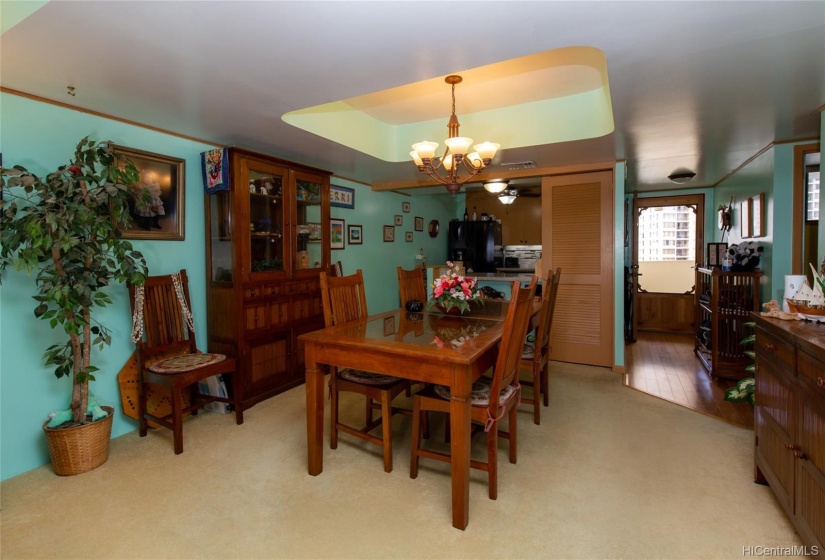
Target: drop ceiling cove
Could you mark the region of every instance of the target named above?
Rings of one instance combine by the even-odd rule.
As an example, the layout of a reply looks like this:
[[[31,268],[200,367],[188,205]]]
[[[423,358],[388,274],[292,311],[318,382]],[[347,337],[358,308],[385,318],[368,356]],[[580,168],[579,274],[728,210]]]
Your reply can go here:
[[[566,47],[542,52],[489,65],[457,72],[464,79],[455,89],[455,111],[461,126],[460,135],[472,138],[477,142],[498,142],[503,150],[600,137],[612,132],[614,127],[605,56],[601,50],[590,47]],[[409,151],[412,144],[425,140],[442,143],[448,136],[447,123],[451,110],[451,92],[442,75],[436,78],[290,112],[282,116],[283,122],[388,162],[410,161]]]

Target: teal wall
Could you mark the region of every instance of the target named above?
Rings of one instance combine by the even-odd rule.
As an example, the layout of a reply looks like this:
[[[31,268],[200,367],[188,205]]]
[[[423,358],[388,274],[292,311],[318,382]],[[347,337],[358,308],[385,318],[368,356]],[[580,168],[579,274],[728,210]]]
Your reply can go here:
[[[622,162],[617,162],[614,167],[614,215],[613,219],[614,227],[614,340],[614,367],[619,368],[624,368],[624,270],[623,266],[625,255],[625,241],[624,237],[625,219],[625,186],[626,164]]]
[[[111,140],[120,145],[185,159],[185,241],[134,241],[135,246],[145,255],[152,274],[164,274],[184,268],[190,272],[190,287],[198,345],[206,347],[205,261],[203,195],[199,153],[214,146],[204,144],[0,92],[0,149],[5,166],[20,164],[41,175],[70,160],[77,142],[86,135],[98,140]],[[34,318],[34,277],[9,270],[3,277],[0,287],[0,481],[50,462],[41,426],[49,412],[68,408],[70,392],[69,379],[55,379],[52,371],[43,364],[42,355],[47,345],[62,342],[61,331],[52,331],[46,322]],[[407,196],[390,192],[373,192],[369,187],[333,178],[332,183],[356,189],[355,210],[333,208],[332,216],[363,227],[364,243],[332,252],[332,260],[341,260],[346,275],[361,267],[364,271],[370,312],[378,312],[398,306],[396,265],[412,269],[419,249],[423,248],[429,263],[444,262],[446,255],[446,224],[456,213],[454,199],[447,194]],[[135,430],[138,423],[122,413],[116,376],[135,349],[129,339],[130,315],[126,286],[117,285],[108,289],[114,305],[97,311],[94,316],[112,330],[112,345],[101,353],[93,349],[93,363],[101,369],[91,389],[102,402],[116,407],[112,437]],[[396,228],[395,243],[383,243],[382,226],[392,224],[396,213],[404,217],[404,225]],[[405,232],[414,230],[414,215],[425,219],[424,232],[413,232],[414,242],[405,242]],[[440,220],[442,228],[438,238],[430,239],[425,227],[433,219]],[[402,213],[402,201],[411,202],[411,213]]]

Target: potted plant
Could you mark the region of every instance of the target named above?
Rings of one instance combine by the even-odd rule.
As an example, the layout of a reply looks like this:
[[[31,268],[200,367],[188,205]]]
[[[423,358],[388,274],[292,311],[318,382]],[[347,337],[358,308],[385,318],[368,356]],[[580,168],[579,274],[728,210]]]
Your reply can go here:
[[[744,369],[751,374],[750,376],[740,379],[735,386],[731,387],[726,390],[724,399],[731,402],[747,402],[752,408],[754,405],[755,381],[754,373],[756,372],[755,353],[753,350],[746,350],[742,352],[754,361]],[[741,344],[753,344],[756,340],[755,334],[752,333],[741,340]],[[753,322],[748,322],[743,325],[753,328],[756,324]]]
[[[63,420],[66,430],[51,430],[82,436],[83,428],[95,425],[86,413],[93,409],[98,417],[101,413],[89,392],[89,384],[97,370],[90,362],[92,346],[103,349],[111,340],[109,330],[92,318],[92,308],[109,306],[111,300],[104,290],[112,281],[142,284],[147,272],[145,258],[121,237],[121,230],[129,226],[128,185],[137,181],[139,174],[135,166],[114,152],[111,142],[91,142],[88,137],[79,141],[72,161],[42,178],[19,166],[0,168],[0,210],[4,216],[0,228],[0,275],[9,267],[31,273],[36,270],[35,317],[48,321],[53,329],[60,325],[66,335],[66,342],[48,347],[43,355],[47,365],[52,365],[57,379],[69,375],[72,381],[70,410],[60,414],[52,422]],[[113,409],[109,407],[107,418],[109,431],[105,437],[105,458],[96,453],[89,459],[78,459],[71,449],[65,452],[74,465],[58,465],[51,437],[49,447],[57,474],[77,474],[98,466],[108,458],[108,443]],[[68,440],[53,443],[60,446],[73,445]],[[44,423],[44,429],[49,437],[50,429]]]
[[[433,281],[432,286],[433,290],[431,299],[427,302],[427,308],[437,307],[442,313],[459,315],[470,311],[471,303],[483,303],[481,292],[477,287],[477,280],[473,278],[468,278],[462,275],[459,265],[449,261],[445,264],[449,270]]]

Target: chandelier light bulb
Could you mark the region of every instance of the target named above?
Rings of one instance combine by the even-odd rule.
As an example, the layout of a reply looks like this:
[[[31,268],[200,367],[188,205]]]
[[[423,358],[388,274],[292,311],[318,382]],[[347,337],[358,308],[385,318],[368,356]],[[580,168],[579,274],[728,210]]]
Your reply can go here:
[[[438,142],[424,141],[412,145],[413,149],[423,161],[434,157],[435,151],[439,146]]]
[[[458,156],[458,155],[463,156],[468,152],[473,141],[472,138],[464,137],[453,137],[446,140],[445,143],[452,154]]]
[[[479,155],[483,160],[491,160],[495,155],[500,146],[500,144],[489,142],[484,142],[476,145],[472,147]]]

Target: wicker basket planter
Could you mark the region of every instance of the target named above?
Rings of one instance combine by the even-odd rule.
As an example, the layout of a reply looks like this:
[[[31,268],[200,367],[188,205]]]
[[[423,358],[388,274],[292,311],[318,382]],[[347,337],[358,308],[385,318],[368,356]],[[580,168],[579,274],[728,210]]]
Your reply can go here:
[[[53,468],[56,474],[62,476],[68,476],[80,474],[94,469],[106,462],[108,458],[114,408],[109,406],[101,407],[108,413],[107,417],[99,421],[87,424],[63,429],[47,428],[44,421],[43,428],[46,435]]]

